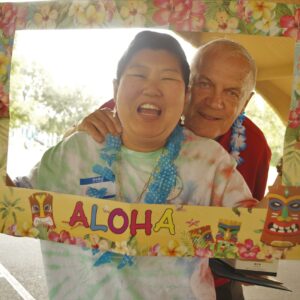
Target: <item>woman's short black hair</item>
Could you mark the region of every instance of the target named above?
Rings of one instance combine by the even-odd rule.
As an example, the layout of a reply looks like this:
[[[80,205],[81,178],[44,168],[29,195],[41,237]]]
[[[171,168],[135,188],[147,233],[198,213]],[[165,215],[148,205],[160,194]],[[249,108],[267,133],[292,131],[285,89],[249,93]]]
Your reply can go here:
[[[169,34],[161,33],[150,31],[143,31],[138,33],[132,41],[127,49],[119,61],[117,68],[117,81],[119,82],[122,75],[127,65],[133,56],[135,54],[139,51],[145,49],[164,50],[171,53],[177,57],[181,65],[182,75],[187,89],[189,83],[190,69],[189,65],[187,61],[186,56],[181,46],[177,40]]]

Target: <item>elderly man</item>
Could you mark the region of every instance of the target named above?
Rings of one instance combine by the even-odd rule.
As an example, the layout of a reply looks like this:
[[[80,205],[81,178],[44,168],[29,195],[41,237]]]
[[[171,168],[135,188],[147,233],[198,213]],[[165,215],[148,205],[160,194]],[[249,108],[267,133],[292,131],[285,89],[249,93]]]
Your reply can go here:
[[[220,39],[208,43],[198,49],[191,66],[190,91],[191,95],[189,104],[186,110],[185,119],[185,125],[197,135],[215,139],[234,157],[238,164],[237,168],[243,176],[255,198],[261,200],[264,196],[267,180],[268,171],[271,155],[271,151],[261,130],[243,114],[245,108],[253,94],[256,78],[256,66],[253,59],[244,47],[230,40]],[[122,130],[118,119],[113,117],[110,111],[98,109],[79,123],[75,129],[89,132],[97,141],[101,141],[107,132],[118,133]],[[238,283],[219,278],[215,278],[217,290],[217,299],[243,299],[242,287]],[[103,106],[107,108],[113,108],[113,100]]]

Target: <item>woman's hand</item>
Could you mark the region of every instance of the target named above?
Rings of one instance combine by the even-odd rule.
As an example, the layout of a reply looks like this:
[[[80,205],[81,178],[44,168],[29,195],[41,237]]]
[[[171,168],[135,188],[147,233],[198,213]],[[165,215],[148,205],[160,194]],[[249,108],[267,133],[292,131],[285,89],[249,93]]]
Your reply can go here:
[[[104,141],[106,134],[110,133],[113,135],[118,135],[122,133],[122,128],[119,120],[117,116],[113,117],[113,113],[112,110],[105,108],[101,109],[98,109],[86,117],[77,124],[72,131],[67,132],[64,136],[65,137],[76,131],[83,131],[87,133],[96,141],[100,143]]]

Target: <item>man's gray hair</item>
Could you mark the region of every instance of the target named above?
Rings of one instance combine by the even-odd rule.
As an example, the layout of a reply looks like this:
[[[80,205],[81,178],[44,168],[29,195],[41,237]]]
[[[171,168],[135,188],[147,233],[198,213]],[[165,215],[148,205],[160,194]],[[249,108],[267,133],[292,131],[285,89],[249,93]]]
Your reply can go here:
[[[199,47],[192,61],[191,66],[191,72],[190,83],[193,84],[194,77],[197,75],[197,71],[198,63],[202,56],[209,51],[216,49],[221,49],[224,51],[230,51],[231,56],[241,56],[245,58],[249,65],[249,88],[254,91],[256,81],[257,69],[255,61],[250,54],[246,48],[240,44],[234,41],[227,39],[218,39],[209,42]]]

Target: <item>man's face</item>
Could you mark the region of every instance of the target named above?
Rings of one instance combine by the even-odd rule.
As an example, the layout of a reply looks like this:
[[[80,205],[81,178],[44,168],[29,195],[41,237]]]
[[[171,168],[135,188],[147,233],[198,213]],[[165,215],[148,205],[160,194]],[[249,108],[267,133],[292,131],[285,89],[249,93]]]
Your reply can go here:
[[[219,50],[205,52],[200,59],[197,66],[197,73],[192,81],[191,92],[191,99],[186,118],[186,126],[190,129],[197,135],[215,139],[224,134],[229,130],[235,120],[245,107],[252,95],[251,91],[249,75],[249,65],[245,58],[241,57],[240,55],[230,56],[227,49],[226,51]]]

